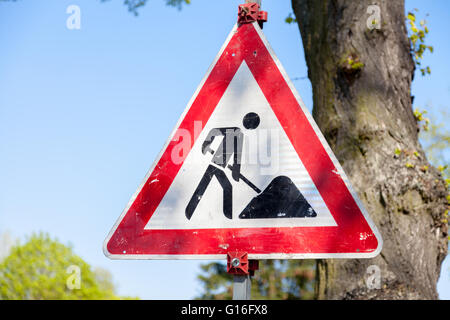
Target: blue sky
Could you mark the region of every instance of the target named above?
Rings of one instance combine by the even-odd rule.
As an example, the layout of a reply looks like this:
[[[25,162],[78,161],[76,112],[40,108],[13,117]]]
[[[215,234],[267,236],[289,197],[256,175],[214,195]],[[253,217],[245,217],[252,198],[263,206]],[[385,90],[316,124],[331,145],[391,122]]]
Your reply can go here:
[[[14,3],[0,3],[0,142],[0,232],[9,231],[15,237],[23,239],[34,231],[46,231],[64,243],[72,243],[77,254],[93,265],[106,268],[112,272],[120,294],[152,299],[189,299],[197,295],[200,289],[196,279],[201,261],[110,261],[102,253],[102,242],[150,167],[235,22],[239,1],[215,1],[193,0],[191,5],[181,11],[165,6],[163,0],[150,0],[137,17],[129,13],[121,0],[112,0],[106,3],[89,0],[56,0],[40,1],[22,0]],[[433,112],[447,107],[450,96],[448,53],[449,5],[447,1],[407,1],[406,9],[419,8],[421,14],[429,13],[429,43],[435,47],[435,53],[426,56],[424,63],[431,66],[433,75],[426,77],[417,76],[413,86],[416,106],[429,106]],[[291,78],[307,76],[307,70],[297,26],[284,23],[284,19],[291,10],[290,1],[265,0],[262,5],[269,13],[269,22],[265,25],[264,32]],[[81,30],[68,30],[66,8],[73,3],[81,8]],[[450,299],[450,264],[447,260],[443,267],[439,290],[442,298]],[[309,79],[293,81],[306,104],[311,109],[312,95]]]

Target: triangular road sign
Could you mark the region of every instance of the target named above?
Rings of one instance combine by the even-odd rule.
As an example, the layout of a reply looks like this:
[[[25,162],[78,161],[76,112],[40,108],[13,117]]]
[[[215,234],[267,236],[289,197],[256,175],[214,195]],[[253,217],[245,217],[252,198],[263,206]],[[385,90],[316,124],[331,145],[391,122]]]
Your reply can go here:
[[[234,27],[211,67],[184,112],[158,158],[104,242],[104,252],[108,257],[116,259],[225,259],[228,252],[247,252],[249,259],[332,258],[367,258],[376,256],[381,250],[382,239],[351,186],[341,167],[258,26],[257,22]]]

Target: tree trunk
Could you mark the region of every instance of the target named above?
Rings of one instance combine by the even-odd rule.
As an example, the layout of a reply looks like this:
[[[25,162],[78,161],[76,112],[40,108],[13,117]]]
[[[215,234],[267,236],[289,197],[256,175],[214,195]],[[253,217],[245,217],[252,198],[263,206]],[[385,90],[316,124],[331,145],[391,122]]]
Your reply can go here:
[[[313,115],[315,119],[382,235],[384,244],[381,254],[373,259],[343,259],[318,261],[317,270],[316,295],[320,299],[437,299],[436,284],[439,276],[441,264],[447,252],[447,237],[448,227],[444,217],[447,206],[447,189],[439,172],[428,163],[418,140],[419,127],[412,110],[411,83],[415,69],[405,23],[404,0],[291,0],[302,37],[308,69],[308,76],[312,83],[314,104]],[[373,3],[380,7],[381,21],[379,29],[368,29],[367,22],[370,16],[366,11]],[[371,265],[377,266],[381,272],[381,289],[366,285]]]

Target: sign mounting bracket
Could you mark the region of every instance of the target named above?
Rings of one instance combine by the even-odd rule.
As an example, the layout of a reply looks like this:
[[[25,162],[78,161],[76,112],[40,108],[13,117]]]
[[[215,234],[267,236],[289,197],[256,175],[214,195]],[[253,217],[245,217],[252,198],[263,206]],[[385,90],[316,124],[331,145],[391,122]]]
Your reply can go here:
[[[236,251],[232,252],[227,252],[227,273],[232,274],[233,276],[233,300],[250,300],[251,296],[251,277],[254,276],[255,271],[259,269],[259,260],[248,260],[248,252],[243,252]]]
[[[257,21],[262,30],[263,27],[263,23],[268,21],[268,12],[260,10],[261,6],[261,0],[246,0],[245,4],[239,5],[238,10],[238,23],[239,25],[256,22]]]

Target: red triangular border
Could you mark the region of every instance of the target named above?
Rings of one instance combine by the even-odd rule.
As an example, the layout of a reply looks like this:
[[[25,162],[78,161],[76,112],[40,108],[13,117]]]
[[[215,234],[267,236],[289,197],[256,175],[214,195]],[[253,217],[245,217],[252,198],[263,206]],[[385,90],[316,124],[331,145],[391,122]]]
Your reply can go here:
[[[144,228],[166,193],[182,165],[173,163],[170,156],[178,141],[169,141],[153,169],[114,227],[104,244],[104,252],[109,258],[126,259],[205,258],[212,259],[225,258],[228,251],[247,251],[250,259],[275,258],[319,258],[338,257],[347,258],[356,257],[361,258],[372,257],[378,254],[382,245],[381,237],[352,190],[344,174],[337,174],[339,165],[315,123],[296,97],[295,92],[277,59],[271,50],[258,25],[254,23],[235,27],[229,39],[201,88],[179,124],[178,128],[194,133],[194,120],[205,125],[244,59],[312,179],[338,226],[316,227],[240,228],[222,229],[168,230],[145,230]],[[192,133],[193,141],[197,138]]]

